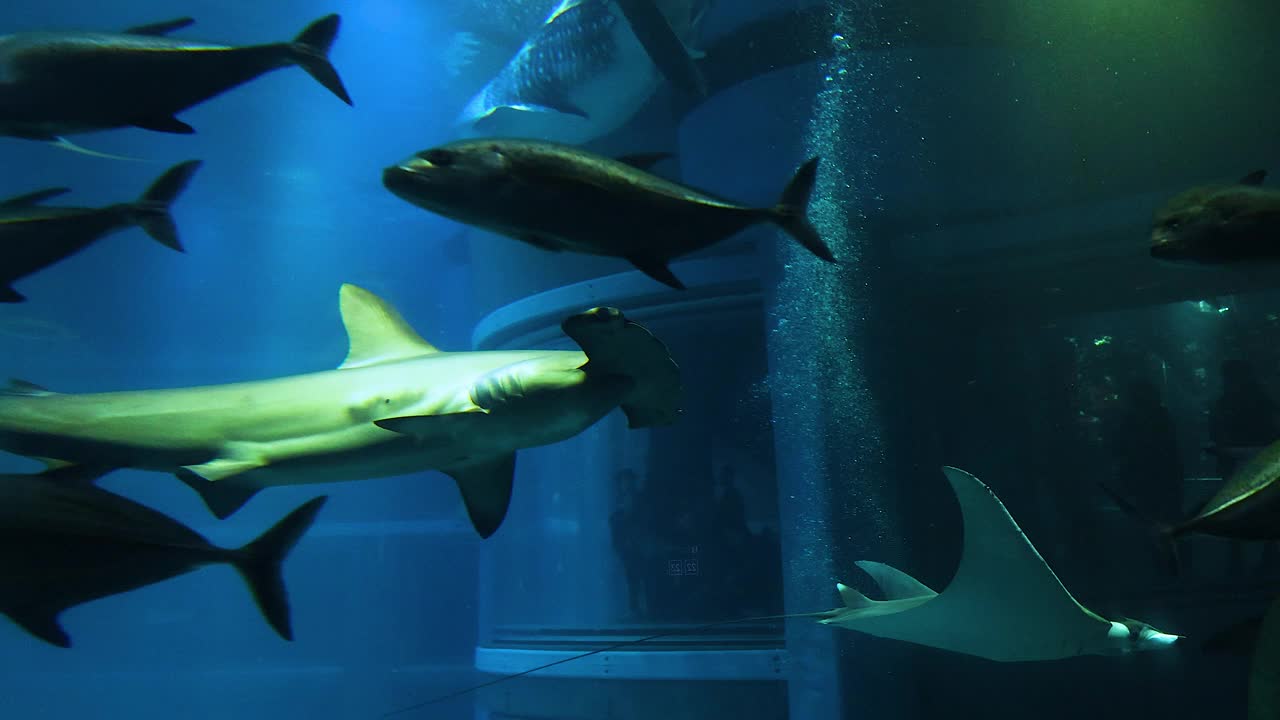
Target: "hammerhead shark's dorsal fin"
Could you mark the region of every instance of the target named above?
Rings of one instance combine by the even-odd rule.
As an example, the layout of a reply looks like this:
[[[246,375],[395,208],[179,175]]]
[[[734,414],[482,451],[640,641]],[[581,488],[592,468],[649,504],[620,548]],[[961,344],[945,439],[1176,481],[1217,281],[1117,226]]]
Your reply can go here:
[[[339,369],[355,368],[402,360],[441,352],[417,334],[391,305],[372,293],[352,284],[344,284],[340,291],[340,311],[349,339],[349,353]]]
[[[935,597],[937,593],[911,576],[889,565],[873,561],[863,560],[854,564],[871,576],[884,594],[886,600],[894,600],[924,597]]]
[[[176,31],[190,26],[194,24],[195,20],[190,17],[183,17],[165,21],[131,27],[123,31],[124,34],[151,36],[163,36]]]
[[[45,189],[17,196],[0,201],[0,208],[10,209],[31,207],[36,206],[48,200],[70,192],[70,188],[60,187]]]

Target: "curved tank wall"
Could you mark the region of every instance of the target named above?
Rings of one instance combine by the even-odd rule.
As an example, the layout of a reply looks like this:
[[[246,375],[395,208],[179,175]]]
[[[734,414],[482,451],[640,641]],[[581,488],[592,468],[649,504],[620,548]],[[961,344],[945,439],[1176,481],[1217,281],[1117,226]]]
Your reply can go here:
[[[781,612],[777,558],[777,513],[768,407],[761,390],[765,379],[760,286],[752,262],[718,259],[681,262],[678,270],[690,289],[684,292],[656,289],[652,280],[632,270],[539,293],[499,309],[479,323],[472,344],[478,349],[527,347],[572,348],[558,327],[564,316],[602,304],[618,307],[665,342],[680,368],[685,391],[683,417],[672,427],[629,430],[621,413],[614,413],[570,441],[521,452],[511,512],[502,530],[482,550],[479,669],[495,673],[511,672],[623,640],[703,622]],[[778,683],[786,659],[777,625],[753,623],[601,655],[543,672],[539,677],[605,678],[680,682],[684,696],[710,701],[722,691],[708,680],[764,683],[750,694],[782,708]],[[548,709],[570,702],[538,681],[520,706]],[[745,507],[745,528],[721,517],[719,492],[739,492]],[[594,690],[569,696],[589,708]],[[609,692],[648,693],[641,686],[629,685]],[[712,355],[701,350],[709,345],[726,350]]]

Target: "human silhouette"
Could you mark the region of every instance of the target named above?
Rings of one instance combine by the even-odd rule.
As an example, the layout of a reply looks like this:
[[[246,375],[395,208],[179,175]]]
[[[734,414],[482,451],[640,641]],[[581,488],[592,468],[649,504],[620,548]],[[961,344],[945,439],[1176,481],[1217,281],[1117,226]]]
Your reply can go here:
[[[1158,388],[1150,381],[1141,378],[1132,380],[1120,395],[1120,404],[1114,413],[1105,433],[1105,441],[1111,457],[1112,477],[1107,481],[1111,487],[1126,496],[1139,507],[1164,522],[1173,522],[1183,517],[1185,475],[1177,440],[1176,427],[1171,414],[1163,404]],[[1167,575],[1174,571],[1162,557],[1156,557],[1156,565]],[[1182,559],[1184,565],[1190,560],[1184,553]]]
[[[1210,438],[1213,443],[1218,474],[1225,480],[1256,450],[1280,438],[1280,410],[1259,381],[1251,364],[1241,359],[1230,359],[1221,365],[1222,394],[1215,402],[1210,413]]]
[[[650,554],[647,545],[650,530],[646,522],[645,503],[636,473],[629,469],[623,469],[615,475],[616,507],[609,519],[612,544],[620,563],[627,586],[628,607],[633,619],[644,619],[650,611],[652,574],[653,568],[646,567]]]

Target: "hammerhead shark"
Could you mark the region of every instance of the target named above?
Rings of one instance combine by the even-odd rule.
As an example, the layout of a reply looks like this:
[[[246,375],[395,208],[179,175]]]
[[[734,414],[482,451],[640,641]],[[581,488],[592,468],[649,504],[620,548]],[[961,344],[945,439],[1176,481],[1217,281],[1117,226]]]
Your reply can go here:
[[[393,307],[366,290],[346,283],[340,290],[340,309],[351,347],[338,369],[273,379],[203,387],[63,395],[20,381],[0,397],[0,450],[65,464],[172,472],[199,493],[215,516],[227,518],[264,487],[355,480],[439,469],[456,480],[475,530],[484,538],[496,532],[510,503],[516,450],[563,441],[582,431],[619,406],[633,429],[670,424],[679,416],[682,392],[679,371],[662,342],[614,308],[597,308],[566,318],[561,328],[582,350],[442,352],[418,335]]]

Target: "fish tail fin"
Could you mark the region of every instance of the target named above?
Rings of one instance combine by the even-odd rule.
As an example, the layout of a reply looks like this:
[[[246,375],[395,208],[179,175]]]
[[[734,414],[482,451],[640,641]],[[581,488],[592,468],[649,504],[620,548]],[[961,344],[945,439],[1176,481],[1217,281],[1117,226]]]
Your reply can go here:
[[[1148,528],[1162,564],[1167,571],[1175,575],[1180,574],[1181,564],[1176,541],[1176,528],[1171,524],[1155,519],[1117,491],[1102,483],[1098,483],[1098,486],[1124,514],[1136,520]]]
[[[158,242],[179,252],[183,251],[170,211],[171,204],[186,188],[191,178],[202,163],[197,160],[191,160],[172,167],[159,177],[130,208],[133,219],[145,232]]]
[[[283,575],[282,563],[314,521],[319,511],[328,499],[326,495],[311,500],[294,510],[259,537],[234,553],[232,563],[244,579],[266,621],[282,638],[292,641],[291,615]]]
[[[834,255],[811,222],[807,213],[809,201],[816,182],[817,170],[820,158],[814,157],[804,164],[796,173],[783,192],[779,203],[769,211],[771,219],[798,242],[816,256],[828,262],[836,262]]]
[[[339,74],[328,58],[331,47],[336,38],[340,24],[340,15],[330,14],[311,23],[289,44],[290,58],[327,89],[348,105],[354,105]]]

